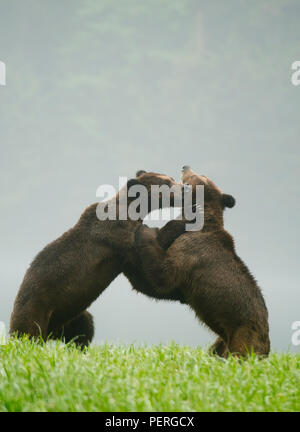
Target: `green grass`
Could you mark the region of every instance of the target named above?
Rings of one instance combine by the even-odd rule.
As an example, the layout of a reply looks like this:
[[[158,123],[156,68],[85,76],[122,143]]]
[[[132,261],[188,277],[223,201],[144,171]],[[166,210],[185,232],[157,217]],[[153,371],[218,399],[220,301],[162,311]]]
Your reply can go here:
[[[272,353],[268,359],[260,360],[253,355],[247,361],[240,361],[234,358],[222,361],[212,357],[200,349],[175,345],[144,347],[104,345],[90,347],[84,352],[79,351],[72,345],[67,346],[58,342],[38,344],[25,340],[10,340],[7,345],[0,346],[0,411],[300,411],[300,355]]]

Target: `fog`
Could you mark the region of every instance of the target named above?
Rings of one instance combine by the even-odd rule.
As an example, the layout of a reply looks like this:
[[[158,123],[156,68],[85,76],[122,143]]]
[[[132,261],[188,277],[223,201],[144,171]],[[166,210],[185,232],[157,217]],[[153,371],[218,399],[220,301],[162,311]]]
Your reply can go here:
[[[0,60],[6,64],[6,86],[0,86],[1,205],[0,244],[0,319],[8,327],[14,299],[28,265],[44,246],[75,224],[85,207],[97,201],[96,190],[101,183],[118,186],[119,176],[133,177],[138,168],[164,173],[179,179],[182,165],[191,165],[194,170],[211,178],[222,190],[236,197],[237,205],[225,212],[225,228],[234,236],[238,255],[245,261],[261,287],[269,310],[272,349],[299,352],[300,346],[291,346],[292,321],[300,321],[299,260],[299,127],[300,87],[291,84],[291,64],[300,58],[300,3],[295,0],[212,1],[192,0],[63,0],[0,1]],[[169,302],[157,302],[133,291],[124,276],[120,275],[91,307],[96,327],[95,342],[142,343],[166,343],[172,340],[181,344],[207,346],[216,337],[198,322],[187,306]]]

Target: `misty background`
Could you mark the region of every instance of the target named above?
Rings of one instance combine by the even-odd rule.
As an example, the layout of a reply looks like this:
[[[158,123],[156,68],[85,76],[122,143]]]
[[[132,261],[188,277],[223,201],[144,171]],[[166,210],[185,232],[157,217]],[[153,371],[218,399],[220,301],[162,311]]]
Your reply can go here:
[[[209,177],[225,192],[236,197],[236,207],[225,213],[225,227],[235,238],[237,252],[253,273],[263,291],[269,311],[272,349],[299,352],[300,347],[291,347],[292,321],[300,321],[299,260],[299,136],[300,88],[291,84],[291,64],[300,58],[300,2],[296,0],[152,0],[9,0],[0,0],[0,60],[6,63],[6,87],[0,87],[0,139],[1,213],[0,236],[0,319],[8,327],[14,299],[28,265],[42,248],[76,223],[86,206],[97,201],[96,190],[102,184],[118,185],[119,176],[133,177],[139,168],[168,174],[179,180],[182,165],[191,165],[194,170]],[[188,307],[180,304],[155,301],[133,291],[124,276],[120,275],[89,309],[94,314],[96,329],[95,342],[154,343],[174,341],[183,344],[206,346],[216,338],[197,321]]]

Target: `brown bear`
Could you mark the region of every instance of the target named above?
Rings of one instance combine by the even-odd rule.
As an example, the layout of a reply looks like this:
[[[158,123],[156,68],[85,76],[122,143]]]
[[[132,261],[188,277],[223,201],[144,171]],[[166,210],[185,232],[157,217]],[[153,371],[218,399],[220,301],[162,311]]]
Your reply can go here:
[[[168,223],[162,232],[142,225],[136,232],[136,247],[125,267],[125,274],[136,290],[159,299],[178,300],[189,305],[195,312],[197,317],[219,336],[209,351],[225,358],[230,353],[240,356],[245,356],[252,351],[263,356],[268,355],[270,350],[268,312],[260,289],[246,266],[236,253],[233,238],[224,228],[223,213],[225,207],[234,207],[235,201],[231,195],[223,194],[217,186],[205,176],[196,175],[189,167],[183,167],[182,181],[191,185],[194,192],[197,185],[204,185],[204,225],[201,230],[185,232],[186,220],[174,220]]]
[[[89,345],[94,333],[93,318],[86,309],[122,271],[123,261],[134,242],[134,233],[141,223],[143,219],[135,220],[127,219],[122,221],[120,216],[121,212],[127,216],[129,204],[133,202],[136,197],[129,197],[128,191],[131,186],[142,185],[146,187],[149,212],[155,209],[154,205],[151,199],[151,186],[177,186],[177,192],[171,193],[169,205],[174,205],[176,200],[182,196],[182,185],[175,182],[173,178],[162,174],[143,171],[138,171],[135,179],[130,179],[114,198],[105,202],[91,205],[84,211],[76,225],[56,240],[46,246],[35,258],[28,269],[21,285],[15,301],[10,324],[10,334],[27,334],[33,337],[41,336],[44,340],[50,337],[58,338],[64,336],[66,343],[76,337],[75,343],[81,346]],[[99,209],[104,211],[108,209],[111,203],[117,206],[116,220],[100,220],[97,216]],[[156,204],[159,209],[164,205],[160,196]],[[127,204],[123,199],[127,193]]]

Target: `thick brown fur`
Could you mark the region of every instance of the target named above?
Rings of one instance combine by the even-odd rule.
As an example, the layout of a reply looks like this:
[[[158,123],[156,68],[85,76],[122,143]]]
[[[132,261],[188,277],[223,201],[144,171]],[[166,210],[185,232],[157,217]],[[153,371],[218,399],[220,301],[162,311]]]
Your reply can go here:
[[[92,339],[94,333],[93,318],[86,310],[91,304],[121,272],[124,259],[134,243],[135,232],[143,220],[118,220],[118,212],[116,220],[98,220],[96,213],[97,205],[108,207],[109,201],[99,204],[93,204],[84,211],[76,225],[56,240],[46,246],[35,258],[28,269],[21,285],[15,301],[10,323],[10,334],[28,334],[33,337],[51,338],[64,337],[66,341],[74,340],[79,346],[87,346]],[[127,193],[128,187],[136,184],[146,186],[148,193],[149,211],[154,209],[150,207],[151,199],[151,185],[179,185],[173,179],[165,175],[151,172],[139,171],[136,178],[129,181],[113,200],[118,204],[121,200],[121,194]],[[128,197],[128,205],[134,199]],[[163,206],[159,200],[158,207]]]
[[[178,300],[189,305],[195,312],[197,317],[219,336],[209,351],[225,358],[230,353],[245,357],[252,351],[262,356],[268,355],[270,350],[268,312],[260,289],[246,266],[236,253],[233,238],[224,228],[223,215],[224,207],[233,207],[235,200],[231,195],[222,194],[219,188],[210,180],[193,172],[190,168],[186,167],[183,172],[182,182],[191,184],[194,190],[197,185],[204,185],[204,225],[202,230],[185,232],[186,220],[175,220],[170,222],[160,231],[154,230],[142,225],[136,233],[136,242],[135,257],[125,266],[125,273],[135,289],[151,297],[172,300]]]

